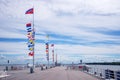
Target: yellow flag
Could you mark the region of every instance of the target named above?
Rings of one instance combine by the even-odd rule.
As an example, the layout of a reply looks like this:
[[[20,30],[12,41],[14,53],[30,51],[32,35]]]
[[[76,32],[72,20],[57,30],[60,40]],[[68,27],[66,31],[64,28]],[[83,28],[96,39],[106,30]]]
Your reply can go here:
[[[33,48],[29,48],[30,51],[33,51]]]
[[[29,42],[33,42],[33,40],[29,40]]]
[[[47,33],[46,38],[49,39],[49,35]]]

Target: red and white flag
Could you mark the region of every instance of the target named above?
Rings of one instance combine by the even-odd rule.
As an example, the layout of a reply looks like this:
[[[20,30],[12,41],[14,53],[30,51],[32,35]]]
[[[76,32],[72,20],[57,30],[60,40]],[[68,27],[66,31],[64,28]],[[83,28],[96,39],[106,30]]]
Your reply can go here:
[[[27,14],[34,14],[34,9],[32,8],[28,10],[24,13]]]

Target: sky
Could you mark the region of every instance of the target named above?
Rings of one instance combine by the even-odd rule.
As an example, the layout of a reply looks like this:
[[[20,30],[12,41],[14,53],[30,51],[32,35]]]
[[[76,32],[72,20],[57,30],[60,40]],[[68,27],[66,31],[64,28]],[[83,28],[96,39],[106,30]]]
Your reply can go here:
[[[26,11],[34,6],[34,24],[36,34],[35,37],[35,62],[38,63],[45,63],[47,62],[46,58],[45,47],[46,35],[49,35],[49,44],[54,44],[55,54],[59,55],[58,56],[58,62],[67,63],[79,63],[80,60],[83,60],[83,62],[103,62],[116,61],[120,61],[120,4],[120,0],[23,0],[0,0],[0,52],[1,56],[0,57],[0,63],[7,63],[7,60],[10,60],[10,63],[27,63],[31,62],[32,57],[28,56],[29,51],[27,45],[27,36],[26,23],[32,22],[32,15],[26,15],[25,13]],[[49,56],[50,54],[50,61],[52,64],[52,49],[50,46]]]

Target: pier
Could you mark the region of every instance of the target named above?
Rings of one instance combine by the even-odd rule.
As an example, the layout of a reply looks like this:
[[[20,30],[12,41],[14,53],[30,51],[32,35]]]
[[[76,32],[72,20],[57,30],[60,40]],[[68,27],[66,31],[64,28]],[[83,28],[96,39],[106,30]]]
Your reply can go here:
[[[42,70],[39,68],[35,68],[35,72],[31,74],[30,73],[28,69],[26,70],[11,71],[8,72],[9,75],[11,75],[6,78],[8,80],[101,80],[97,78],[85,73],[81,71],[75,70],[67,70],[66,67],[54,67],[56,68],[45,69],[47,70]]]

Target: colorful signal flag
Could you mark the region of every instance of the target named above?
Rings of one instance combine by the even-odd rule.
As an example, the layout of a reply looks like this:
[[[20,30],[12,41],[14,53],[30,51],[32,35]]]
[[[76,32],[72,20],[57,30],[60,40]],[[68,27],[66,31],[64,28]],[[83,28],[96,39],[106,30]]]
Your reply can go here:
[[[34,13],[34,9],[32,8],[28,10],[24,13],[27,14],[33,14]]]

